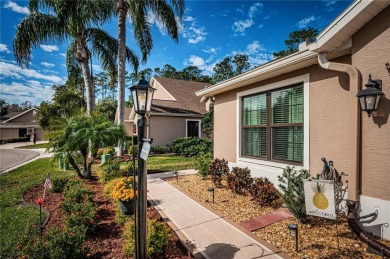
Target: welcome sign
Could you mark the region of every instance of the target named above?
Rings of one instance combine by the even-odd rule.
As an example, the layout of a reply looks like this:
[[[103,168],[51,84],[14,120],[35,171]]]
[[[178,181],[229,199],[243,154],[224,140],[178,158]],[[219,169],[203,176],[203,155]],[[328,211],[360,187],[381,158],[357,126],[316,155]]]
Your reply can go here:
[[[336,220],[335,195],[334,188],[334,184],[333,180],[304,180],[305,203],[306,205],[306,214],[320,217],[332,219]]]

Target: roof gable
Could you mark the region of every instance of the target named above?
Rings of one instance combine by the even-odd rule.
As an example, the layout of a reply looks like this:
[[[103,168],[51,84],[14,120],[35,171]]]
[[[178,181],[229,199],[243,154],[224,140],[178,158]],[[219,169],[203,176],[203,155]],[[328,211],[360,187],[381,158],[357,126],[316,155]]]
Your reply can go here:
[[[18,122],[20,122],[22,117],[27,115],[28,113],[32,113],[37,110],[36,108],[32,108],[30,109],[22,112],[18,112],[12,113],[12,112],[8,115],[12,115],[15,114],[15,115],[4,121],[2,122],[5,123],[12,122],[19,118]],[[25,121],[22,122],[29,122],[34,121],[36,120],[29,120]],[[8,116],[7,114],[6,116]]]

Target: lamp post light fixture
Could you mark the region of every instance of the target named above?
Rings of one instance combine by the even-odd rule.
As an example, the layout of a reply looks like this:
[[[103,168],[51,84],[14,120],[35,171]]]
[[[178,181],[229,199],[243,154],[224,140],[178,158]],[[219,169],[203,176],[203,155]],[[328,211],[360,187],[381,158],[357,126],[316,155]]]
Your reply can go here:
[[[176,170],[173,174],[176,179],[176,184],[178,184],[178,173]]]
[[[291,237],[295,237],[296,247],[296,252],[298,252],[298,225],[296,224],[289,224],[288,227],[290,234]]]
[[[358,92],[357,96],[359,100],[361,107],[362,111],[366,111],[367,112],[369,117],[370,117],[372,112],[377,110],[381,96],[383,95],[382,88],[382,80],[372,80],[371,77],[371,73],[369,76],[368,83],[364,85],[367,87],[367,88]]]
[[[151,87],[148,81],[146,81],[144,76],[142,76],[141,80],[130,88],[132,94],[135,112],[140,116],[137,121],[138,145],[138,170],[137,174],[138,190],[138,198],[136,210],[135,223],[136,228],[135,232],[136,238],[136,259],[142,259],[147,258],[147,254],[146,241],[147,237],[146,232],[146,225],[147,191],[147,175],[146,160],[141,158],[141,151],[145,142],[150,142],[148,134],[149,134],[148,128],[149,124],[148,116],[151,110],[151,106],[154,92],[156,89]]]
[[[209,187],[207,190],[210,198],[211,194],[212,196],[212,203],[214,203],[215,193],[215,192],[213,187]]]

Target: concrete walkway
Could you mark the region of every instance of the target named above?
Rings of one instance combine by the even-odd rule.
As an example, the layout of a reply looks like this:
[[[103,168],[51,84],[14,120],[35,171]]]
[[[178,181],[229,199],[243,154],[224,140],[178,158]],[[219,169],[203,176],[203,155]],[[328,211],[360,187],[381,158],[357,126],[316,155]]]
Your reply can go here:
[[[180,234],[184,234],[189,244],[196,247],[195,254],[196,258],[221,259],[240,258],[244,259],[257,258],[288,258],[287,256],[269,245],[266,246],[259,238],[241,228],[236,224],[228,221],[208,209],[168,183],[150,174],[148,181],[148,199],[155,203],[155,207],[169,218],[176,228],[174,230]],[[173,177],[172,173],[168,174],[166,173],[160,177],[168,176]],[[196,250],[200,252],[196,255]]]
[[[38,159],[46,157],[50,157],[52,154],[46,153],[46,149],[42,148],[38,149],[15,149],[16,147],[20,147],[30,145],[32,145],[32,142],[21,142],[17,143],[9,143],[0,145],[0,175],[6,173],[31,162]],[[38,141],[37,144],[42,143],[46,143],[43,141]]]

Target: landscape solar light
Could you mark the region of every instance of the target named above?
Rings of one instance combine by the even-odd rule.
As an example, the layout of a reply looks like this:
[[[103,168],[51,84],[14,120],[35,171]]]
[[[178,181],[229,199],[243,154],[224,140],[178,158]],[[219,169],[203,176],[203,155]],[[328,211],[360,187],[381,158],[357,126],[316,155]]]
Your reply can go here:
[[[296,224],[289,224],[288,227],[290,234],[291,237],[295,237],[296,245],[296,252],[298,252],[298,225]]]
[[[173,174],[176,179],[176,184],[178,184],[178,173],[176,170]]]
[[[207,189],[209,197],[213,196],[212,197],[212,203],[214,203],[215,193],[214,188],[212,187],[210,187]]]

